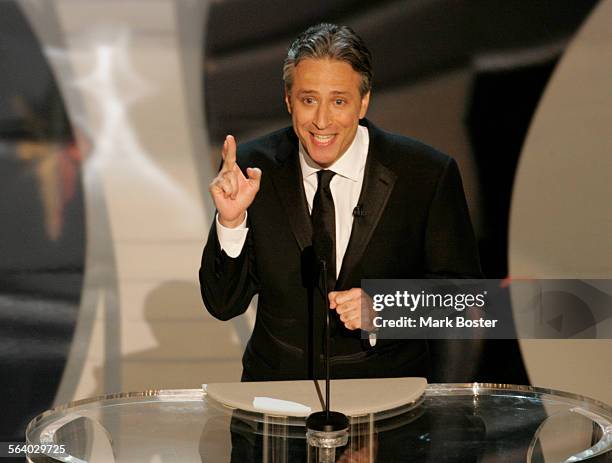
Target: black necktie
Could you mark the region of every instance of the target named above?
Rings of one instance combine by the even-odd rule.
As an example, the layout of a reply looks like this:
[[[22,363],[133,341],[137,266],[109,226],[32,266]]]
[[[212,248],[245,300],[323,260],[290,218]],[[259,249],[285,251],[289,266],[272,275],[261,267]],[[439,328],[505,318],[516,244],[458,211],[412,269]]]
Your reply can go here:
[[[335,209],[332,194],[330,188],[330,182],[335,172],[328,170],[321,170],[317,171],[318,183],[317,189],[313,200],[312,217],[313,232],[312,243],[318,263],[322,260],[325,260],[327,268],[327,275],[328,291],[333,291],[336,283],[336,254],[335,231]]]

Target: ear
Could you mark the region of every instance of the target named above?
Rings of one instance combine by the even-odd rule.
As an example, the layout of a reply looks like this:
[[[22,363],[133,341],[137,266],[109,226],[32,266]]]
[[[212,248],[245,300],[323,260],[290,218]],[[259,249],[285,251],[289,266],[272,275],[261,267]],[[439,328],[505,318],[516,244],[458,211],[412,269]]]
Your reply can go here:
[[[292,109],[291,104],[290,95],[289,91],[287,87],[285,87],[285,94],[284,99],[287,109],[288,113],[290,114],[292,113]]]
[[[362,97],[361,102],[361,106],[359,115],[359,119],[363,119],[365,117],[369,104],[370,99],[371,91],[368,91],[367,94]]]

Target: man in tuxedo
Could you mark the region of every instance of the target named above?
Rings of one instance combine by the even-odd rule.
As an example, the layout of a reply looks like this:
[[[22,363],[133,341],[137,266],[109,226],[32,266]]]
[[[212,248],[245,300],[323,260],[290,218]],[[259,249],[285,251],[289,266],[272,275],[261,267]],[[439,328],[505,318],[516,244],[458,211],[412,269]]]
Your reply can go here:
[[[370,52],[363,41],[349,27],[323,24],[305,30],[290,46],[283,68],[285,102],[293,125],[237,147],[232,135],[223,142],[223,166],[209,188],[218,212],[204,250],[200,272],[201,291],[206,307],[213,316],[225,321],[244,312],[255,293],[259,295],[256,323],[243,358],[243,381],[302,379],[322,376],[324,319],[328,310],[332,316],[331,371],[334,378],[415,376],[429,376],[429,350],[425,340],[377,340],[366,318],[362,318],[361,301],[367,297],[360,288],[361,279],[380,278],[479,277],[480,273],[477,251],[458,169],[453,159],[418,141],[382,131],[365,119],[371,94],[372,73]],[[327,294],[322,290],[321,261],[327,266]]]

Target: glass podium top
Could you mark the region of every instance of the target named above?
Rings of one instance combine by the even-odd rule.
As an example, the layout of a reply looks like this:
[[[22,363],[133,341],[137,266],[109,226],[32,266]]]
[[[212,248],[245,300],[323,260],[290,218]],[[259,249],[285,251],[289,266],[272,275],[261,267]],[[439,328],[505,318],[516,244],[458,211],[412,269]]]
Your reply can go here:
[[[335,452],[335,462],[388,462],[421,461],[450,462],[518,462],[539,463],[591,461],[612,462],[612,407],[591,399],[567,393],[524,386],[476,383],[472,384],[430,384],[421,399],[391,413],[350,416],[349,443]],[[316,461],[306,442],[305,419],[245,412],[225,406],[213,400],[201,389],[187,390],[160,390],[110,395],[71,403],[48,411],[35,418],[27,428],[26,437],[29,447],[40,452],[27,455],[30,462],[152,463],[165,462],[287,462]]]

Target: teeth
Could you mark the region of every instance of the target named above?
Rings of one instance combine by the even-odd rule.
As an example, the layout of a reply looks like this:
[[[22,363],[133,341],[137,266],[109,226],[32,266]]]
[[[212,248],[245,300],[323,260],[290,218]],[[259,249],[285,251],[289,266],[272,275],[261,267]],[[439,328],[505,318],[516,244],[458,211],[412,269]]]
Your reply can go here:
[[[327,141],[331,139],[334,135],[314,135],[314,138],[319,141]]]

